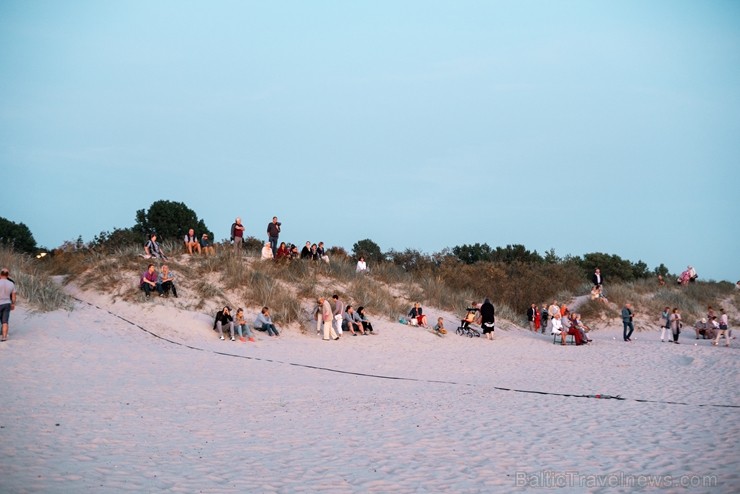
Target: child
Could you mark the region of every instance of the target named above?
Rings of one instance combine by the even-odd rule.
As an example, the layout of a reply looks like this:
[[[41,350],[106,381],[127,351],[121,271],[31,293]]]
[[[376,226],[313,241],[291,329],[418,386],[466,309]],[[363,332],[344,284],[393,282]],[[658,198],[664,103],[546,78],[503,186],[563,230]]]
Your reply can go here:
[[[235,324],[239,334],[239,339],[242,343],[246,341],[244,335],[246,333],[250,342],[254,342],[255,340],[254,335],[251,329],[247,323],[244,317],[244,312],[242,308],[238,308],[236,315],[236,319]]]
[[[438,317],[437,323],[434,327],[434,331],[438,332],[438,333],[443,335],[448,333],[444,327],[444,322],[442,317]]]

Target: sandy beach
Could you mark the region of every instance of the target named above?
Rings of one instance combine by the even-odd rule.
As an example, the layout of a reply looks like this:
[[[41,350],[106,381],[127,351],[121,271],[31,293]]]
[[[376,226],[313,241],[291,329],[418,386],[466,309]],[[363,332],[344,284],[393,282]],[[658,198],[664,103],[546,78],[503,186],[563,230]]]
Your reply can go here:
[[[737,466],[740,402],[736,391],[739,347],[711,347],[710,342],[686,336],[682,345],[660,343],[659,331],[637,333],[633,343],[620,342],[621,328],[600,329],[592,334],[593,344],[583,347],[553,345],[552,338],[522,329],[496,330],[494,341],[448,334],[445,338],[391,321],[375,319],[378,336],[344,336],[335,343],[288,327],[278,339],[259,333],[256,343],[221,341],[211,329],[211,315],[174,309],[165,299],[137,305],[75,290],[75,310],[33,314],[20,307],[11,316],[11,338],[0,346],[0,443],[2,492],[281,492],[397,492],[522,492],[553,488],[563,492],[677,492],[687,485],[692,492],[737,492],[740,488]],[[454,331],[456,316],[429,308],[430,317],[442,316]]]

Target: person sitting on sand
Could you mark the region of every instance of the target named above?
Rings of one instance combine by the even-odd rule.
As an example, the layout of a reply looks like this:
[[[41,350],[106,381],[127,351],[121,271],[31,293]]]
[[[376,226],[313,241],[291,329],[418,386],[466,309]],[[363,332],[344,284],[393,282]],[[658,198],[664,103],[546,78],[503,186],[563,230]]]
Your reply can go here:
[[[212,255],[216,253],[213,246],[209,239],[208,233],[203,233],[201,237],[200,243],[202,252],[206,255]]]
[[[317,253],[319,257],[319,259],[327,263],[327,265],[330,261],[329,257],[326,253],[326,252],[323,241],[320,241],[317,247]]]
[[[602,285],[596,285],[591,289],[591,293],[590,296],[591,300],[599,300],[602,302],[607,303],[608,301],[603,295],[603,290],[601,286]]]
[[[230,313],[230,307],[224,306],[222,310],[221,310],[216,314],[214,322],[213,329],[218,331],[220,340],[225,340],[223,332],[223,327],[226,326],[228,327],[230,333],[231,341],[235,341],[234,334],[234,323],[233,318]]]
[[[158,279],[158,281],[161,287],[163,294],[167,297],[169,296],[169,292],[172,291],[173,296],[178,299],[177,290],[175,284],[174,285],[175,275],[169,269],[168,265],[164,264],[161,269]]]
[[[192,255],[194,251],[201,253],[201,246],[195,234],[194,229],[190,228],[188,232],[184,237],[184,243],[189,255]]]
[[[141,275],[140,280],[140,289],[144,291],[146,298],[150,297],[150,293],[153,289],[157,291],[161,297],[163,293],[154,264],[149,264],[147,270]]]
[[[437,324],[433,327],[434,331],[442,335],[447,334],[447,331],[444,326],[444,321],[442,317],[438,317],[437,322]]]
[[[347,304],[343,316],[342,327],[343,331],[350,331],[354,337],[358,332],[363,335],[366,334],[363,327],[361,319],[356,314],[352,306]]]
[[[694,325],[695,332],[696,336],[696,339],[700,339],[700,335],[703,339],[707,339],[706,333],[707,327],[707,318],[703,318],[696,321]]]
[[[235,323],[236,329],[239,335],[239,340],[242,342],[246,342],[244,335],[245,333],[248,337],[248,341],[253,342],[255,341],[254,334],[244,318],[244,311],[242,308],[238,308],[235,317]]]
[[[261,260],[270,260],[274,259],[274,258],[271,245],[269,241],[264,244],[264,245],[261,251]]]
[[[423,310],[420,304],[416,302],[408,314],[411,318],[415,320],[418,325],[425,328],[428,328],[427,316],[423,315]]]
[[[255,329],[268,332],[268,336],[275,337],[279,336],[279,332],[272,320],[269,312],[269,308],[266,306],[262,308],[260,315],[258,314],[254,324]]]
[[[160,246],[157,241],[157,234],[151,234],[149,241],[145,244],[144,249],[146,258],[159,258],[167,260],[167,258],[162,251]]]
[[[307,241],[300,253],[300,258],[303,259],[310,259],[311,257],[311,245],[310,241]]]
[[[275,255],[275,260],[289,260],[290,256],[290,251],[287,246],[285,242],[281,242],[279,246]]]
[[[356,313],[359,317],[362,323],[364,329],[367,333],[372,334],[378,334],[373,332],[373,328],[371,323],[365,314],[364,308],[365,307],[361,306],[357,309]]]
[[[363,256],[361,256],[357,262],[356,267],[356,272],[360,273],[364,273],[368,271],[367,264]]]

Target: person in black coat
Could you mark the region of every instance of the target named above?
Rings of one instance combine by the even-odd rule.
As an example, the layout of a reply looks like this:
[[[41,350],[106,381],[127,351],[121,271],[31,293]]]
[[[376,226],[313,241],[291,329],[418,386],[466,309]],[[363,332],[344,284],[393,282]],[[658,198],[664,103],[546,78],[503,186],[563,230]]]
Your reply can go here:
[[[495,319],[495,309],[489,298],[486,298],[480,308],[481,322],[481,326],[483,330],[483,334],[485,334],[487,339],[491,340],[493,339],[493,335]]]
[[[592,276],[592,282],[594,286],[599,286],[603,285],[604,281],[604,280],[603,276],[602,276],[599,268],[596,268],[594,273]]]
[[[527,316],[529,324],[530,330],[532,331],[536,331],[535,326],[535,321],[538,310],[537,306],[533,303],[527,311]]]

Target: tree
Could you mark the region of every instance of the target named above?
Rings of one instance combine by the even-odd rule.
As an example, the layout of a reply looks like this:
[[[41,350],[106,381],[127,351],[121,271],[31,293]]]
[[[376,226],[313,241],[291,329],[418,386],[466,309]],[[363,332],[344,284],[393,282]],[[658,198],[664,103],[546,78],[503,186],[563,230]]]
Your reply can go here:
[[[29,228],[23,223],[16,223],[1,217],[0,218],[0,244],[14,248],[17,252],[31,253],[35,253],[37,249],[37,244]]]
[[[480,261],[487,261],[491,260],[491,248],[485,243],[483,244],[477,243],[473,245],[465,245],[453,247],[452,252],[456,256],[463,262],[467,264],[473,264]]]
[[[408,272],[415,271],[422,271],[426,269],[430,269],[436,266],[435,259],[417,250],[407,249],[405,251],[399,252],[392,250],[386,253],[386,259]]]
[[[504,248],[498,247],[491,253],[490,258],[491,261],[509,263],[519,262],[531,264],[542,263],[543,259],[536,251],[532,252],[527,249],[521,244],[516,244],[512,245],[508,245]]]
[[[197,234],[208,233],[211,239],[214,234],[208,230],[203,220],[199,220],[195,212],[187,207],[184,203],[164,200],[153,202],[148,211],[140,210],[136,211],[136,225],[132,228],[143,236],[153,233],[157,234],[160,240],[178,239],[184,236],[190,228],[194,228]]]
[[[369,262],[376,264],[383,262],[384,257],[378,244],[369,239],[365,239],[357,242],[353,245],[353,256],[357,259],[362,256]]]
[[[662,263],[654,269],[654,274],[662,276],[663,278],[667,278],[669,274],[669,271],[667,267]]]

